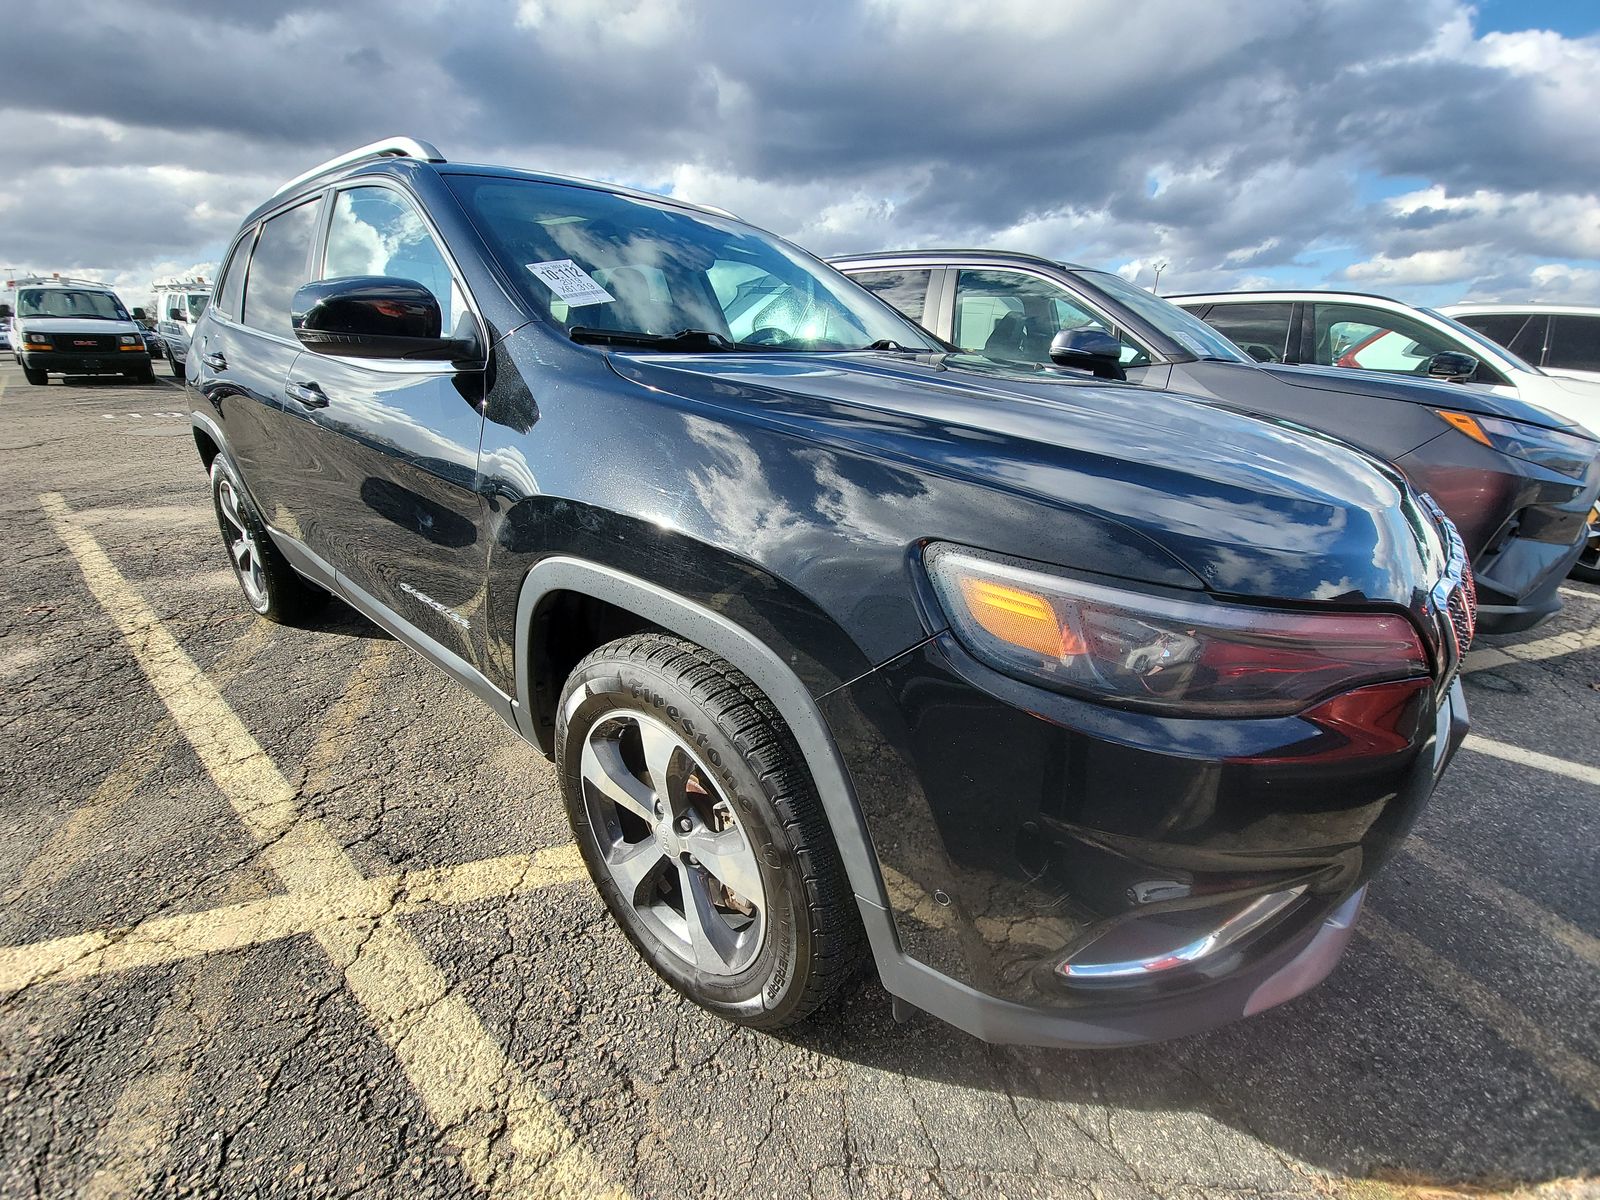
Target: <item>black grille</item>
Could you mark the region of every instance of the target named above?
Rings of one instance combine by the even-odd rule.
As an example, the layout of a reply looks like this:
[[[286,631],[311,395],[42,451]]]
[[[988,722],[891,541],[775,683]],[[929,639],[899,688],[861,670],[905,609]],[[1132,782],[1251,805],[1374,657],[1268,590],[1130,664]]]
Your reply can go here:
[[[1470,648],[1475,634],[1477,606],[1475,583],[1470,566],[1463,563],[1461,585],[1451,591],[1448,601],[1448,616],[1455,633],[1459,652],[1463,654]]]
[[[95,353],[115,350],[117,345],[116,336],[79,333],[58,334],[51,335],[55,348],[62,351],[84,353]]]

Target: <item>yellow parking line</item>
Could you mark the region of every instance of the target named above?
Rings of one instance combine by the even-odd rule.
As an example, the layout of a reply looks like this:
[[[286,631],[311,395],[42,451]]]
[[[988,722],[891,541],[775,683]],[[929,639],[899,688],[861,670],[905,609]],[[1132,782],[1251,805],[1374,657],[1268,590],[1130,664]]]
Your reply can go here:
[[[1464,673],[1547,660],[1600,647],[1600,629],[1561,633],[1526,643],[1492,647],[1481,647],[1468,651],[1463,669]]]
[[[1469,751],[1530,767],[1592,786],[1600,786],[1600,769],[1586,765],[1528,750],[1474,734],[1469,734],[1463,744],[1463,748]]]
[[[133,926],[88,932],[24,945],[0,947],[0,998],[45,981],[60,983],[248,948],[303,934],[319,934],[342,923],[392,918],[443,905],[463,905],[486,899],[508,899],[582,879],[586,872],[576,847],[570,844],[529,854],[514,854],[460,865],[378,877],[340,880],[319,893],[293,892],[145,921]]]
[[[1572,1094],[1600,1111],[1600,1068],[1524,1015],[1520,1010],[1466,974],[1425,944],[1372,911],[1370,905],[1355,928],[1455,1003],[1489,1026],[1507,1044],[1527,1054]]]
[[[474,1181],[494,1194],[592,1195],[617,1192],[547,1099],[527,1082],[413,936],[390,917],[340,921],[317,929],[316,938],[344,975],[345,982],[383,1034],[411,1083]],[[79,565],[90,590],[119,629],[144,673],[215,783],[263,848],[263,857],[291,892],[306,892],[314,909],[330,893],[370,885],[319,819],[298,814],[296,792],[218,692],[86,530],[75,521],[62,496],[53,493],[40,497],[41,505]]]
[[[1456,885],[1486,901],[1502,908],[1564,947],[1592,967],[1600,968],[1600,940],[1520,893],[1490,879],[1431,843],[1413,834],[1405,843],[1406,852],[1435,871],[1449,875]]]

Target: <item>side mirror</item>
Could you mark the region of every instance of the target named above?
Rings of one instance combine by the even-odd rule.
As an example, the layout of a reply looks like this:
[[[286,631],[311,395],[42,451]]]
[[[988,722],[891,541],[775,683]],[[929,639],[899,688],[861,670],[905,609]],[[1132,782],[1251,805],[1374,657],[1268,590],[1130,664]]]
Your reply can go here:
[[[141,322],[147,319],[146,309],[139,307],[134,307],[132,310],[132,319],[137,322]]]
[[[1063,366],[1089,370],[1097,377],[1124,381],[1127,377],[1120,364],[1121,344],[1117,338],[1101,329],[1080,328],[1060,331],[1052,340],[1049,352],[1052,362]]]
[[[173,308],[168,310],[167,315],[168,320],[181,323],[185,322],[186,318],[182,310]]]
[[[1442,351],[1433,355],[1426,363],[1426,373],[1429,377],[1446,381],[1463,382],[1470,379],[1478,370],[1479,360],[1474,356],[1463,352],[1449,351]]]
[[[442,313],[438,300],[430,291],[412,280],[378,276],[358,276],[311,282],[297,289],[291,304],[291,323],[297,338],[305,348],[321,354],[345,357],[453,361],[472,357],[478,352],[473,342],[442,336]]]

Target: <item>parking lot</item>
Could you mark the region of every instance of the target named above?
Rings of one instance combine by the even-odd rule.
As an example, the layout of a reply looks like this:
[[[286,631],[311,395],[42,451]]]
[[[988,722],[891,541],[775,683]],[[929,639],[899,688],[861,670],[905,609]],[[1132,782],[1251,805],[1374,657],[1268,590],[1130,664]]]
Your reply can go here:
[[[1378,880],[1348,957],[1327,984],[1297,1002],[1206,1036],[1124,1052],[1074,1053],[987,1046],[925,1018],[897,1026],[876,983],[863,983],[843,1010],[782,1038],[735,1029],[684,1003],[645,969],[605,915],[570,844],[551,769],[466,695],[350,611],[334,606],[312,631],[269,626],[246,611],[224,558],[178,388],[88,381],[28,387],[8,356],[0,367],[0,805],[0,1194],[21,1196],[224,1195],[1426,1196],[1469,1187],[1567,1197],[1599,1186],[1600,1113],[1600,588],[1569,583],[1566,610],[1541,629],[1475,650],[1466,677],[1475,731],[1402,855]]]

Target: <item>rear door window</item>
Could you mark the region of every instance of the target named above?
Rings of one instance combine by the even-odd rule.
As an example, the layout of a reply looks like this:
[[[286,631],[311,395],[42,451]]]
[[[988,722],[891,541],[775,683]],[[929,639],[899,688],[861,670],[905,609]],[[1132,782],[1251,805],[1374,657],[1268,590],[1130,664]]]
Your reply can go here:
[[[1293,306],[1289,301],[1214,305],[1205,318],[1206,322],[1259,362],[1281,363],[1288,359]]]
[[[923,324],[929,283],[932,272],[929,268],[903,269],[862,271],[850,273],[850,278],[877,295],[910,319]]]
[[[1551,367],[1600,372],[1600,317],[1568,314],[1555,314],[1550,316],[1550,334],[1546,365]]]
[[[307,281],[318,201],[314,199],[269,219],[263,225],[250,263],[244,291],[242,320],[248,326],[286,338],[293,338],[290,310],[293,293]]]
[[[1529,314],[1481,313],[1460,315],[1456,319],[1500,345],[1509,348],[1530,320]],[[1538,362],[1535,356],[1529,362]]]

